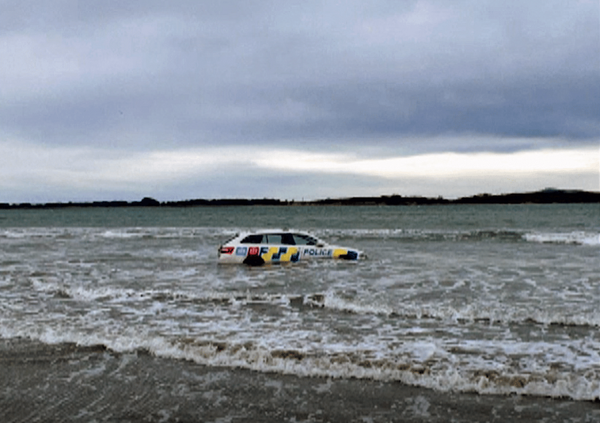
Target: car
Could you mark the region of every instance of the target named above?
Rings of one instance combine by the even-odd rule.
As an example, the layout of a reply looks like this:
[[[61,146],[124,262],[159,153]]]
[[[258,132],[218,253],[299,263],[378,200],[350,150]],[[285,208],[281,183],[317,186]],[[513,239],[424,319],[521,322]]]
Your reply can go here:
[[[305,232],[282,230],[267,230],[269,231],[251,232],[237,234],[218,248],[218,257],[219,263],[241,263],[253,266],[258,266],[267,263],[296,262],[304,260],[327,258],[350,260],[358,260],[366,257],[362,251],[329,244]]]

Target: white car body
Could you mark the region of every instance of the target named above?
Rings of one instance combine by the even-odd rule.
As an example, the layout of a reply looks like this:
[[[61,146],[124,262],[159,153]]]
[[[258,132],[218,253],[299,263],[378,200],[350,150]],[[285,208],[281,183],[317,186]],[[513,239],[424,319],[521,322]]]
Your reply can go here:
[[[364,253],[358,250],[334,245],[330,245],[307,233],[298,231],[275,230],[271,231],[249,232],[237,235],[218,248],[218,255],[219,263],[226,263],[256,265],[261,265],[267,263],[294,262],[310,259],[325,258],[352,260],[357,260],[365,257]]]

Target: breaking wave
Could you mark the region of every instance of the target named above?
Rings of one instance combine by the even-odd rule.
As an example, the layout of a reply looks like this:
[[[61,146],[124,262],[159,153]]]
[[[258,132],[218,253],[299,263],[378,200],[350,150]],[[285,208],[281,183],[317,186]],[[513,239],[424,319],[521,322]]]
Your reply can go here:
[[[474,230],[470,231],[458,230],[384,229],[318,229],[310,232],[327,240],[341,238],[359,240],[390,240],[424,242],[430,241],[435,242],[445,241],[464,242],[490,241],[511,243],[518,242],[596,246],[600,246],[600,233],[579,231],[565,232],[534,232],[522,230],[494,229]],[[43,238],[58,239],[77,237],[84,239],[88,238],[121,239],[197,239],[203,241],[209,240],[216,245],[235,234],[250,230],[246,228],[174,228],[143,227],[139,228],[117,228],[113,229],[81,228],[16,228],[0,229],[0,238],[11,239]]]
[[[492,324],[529,324],[591,327],[600,327],[600,311],[596,310],[586,313],[574,313],[570,310],[546,309],[528,306],[526,308],[505,304],[495,304],[474,302],[460,307],[442,304],[421,304],[408,302],[394,306],[374,301],[363,301],[359,298],[353,299],[345,298],[334,292],[326,292],[301,295],[273,294],[259,294],[248,292],[238,292],[206,291],[197,293],[183,290],[155,289],[142,290],[107,287],[92,288],[81,286],[72,286],[54,283],[42,283],[32,280],[33,285],[36,289],[57,297],[73,299],[79,301],[98,301],[123,302],[150,301],[167,302],[172,301],[204,303],[211,303],[237,307],[256,304],[270,305],[275,307],[286,306],[294,308],[321,308],[325,310],[362,315],[382,315],[390,318],[424,320],[430,319],[455,323],[469,323],[480,322]]]
[[[570,244],[592,246],[600,246],[600,234],[596,233],[582,232],[570,232],[568,233],[528,233],[524,235],[524,239],[529,242],[555,244]]]
[[[463,231],[458,231],[406,229],[386,229],[380,230],[358,229],[350,230],[325,230],[317,231],[318,235],[327,236],[372,239],[393,239],[415,241],[447,241],[468,242],[479,241],[526,242],[585,245],[594,246],[600,245],[600,233],[594,233],[577,231],[561,233],[530,232],[523,230],[512,230],[498,229]]]
[[[583,401],[594,401],[600,398],[600,370],[591,365],[586,372],[574,372],[571,366],[555,366],[551,363],[547,363],[539,356],[524,362],[519,353],[511,354],[510,348],[521,349],[521,345],[505,345],[505,358],[509,363],[492,362],[471,350],[468,344],[451,346],[425,341],[406,342],[402,350],[381,357],[373,350],[357,350],[340,346],[327,350],[294,349],[267,344],[263,341],[234,342],[216,339],[176,338],[144,334],[132,329],[115,336],[108,336],[98,333],[79,333],[67,327],[33,331],[26,328],[14,331],[2,326],[0,334],[3,338],[26,338],[50,344],[73,343],[83,347],[103,346],[98,351],[110,350],[118,353],[147,352],[161,358],[192,361],[207,366],[241,368],[262,372],[274,372],[305,377],[353,378],[400,382],[410,385],[444,391],[466,392],[482,394],[505,395],[512,394],[564,398]],[[569,348],[541,345],[536,348],[544,353],[545,357],[573,355]],[[460,353],[470,356],[466,362]],[[598,360],[597,354],[588,361]],[[526,345],[529,351],[536,346]]]

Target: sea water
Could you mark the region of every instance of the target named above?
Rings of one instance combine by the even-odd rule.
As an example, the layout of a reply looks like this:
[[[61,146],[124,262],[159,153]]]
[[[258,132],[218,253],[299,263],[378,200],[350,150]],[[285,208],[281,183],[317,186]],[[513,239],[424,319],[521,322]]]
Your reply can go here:
[[[522,394],[585,401],[600,399],[600,206],[596,204],[564,205],[474,205],[387,207],[358,206],[304,207],[77,208],[46,210],[0,210],[0,338],[9,339],[26,338],[48,344],[75,343],[84,346],[101,345],[115,352],[145,351],[170,360],[190,360],[208,366],[224,366],[310,377],[359,378],[390,381],[445,391],[487,394]],[[239,231],[283,227],[308,231],[331,243],[363,250],[370,258],[357,262],[322,260],[258,267],[217,264],[217,247]]]

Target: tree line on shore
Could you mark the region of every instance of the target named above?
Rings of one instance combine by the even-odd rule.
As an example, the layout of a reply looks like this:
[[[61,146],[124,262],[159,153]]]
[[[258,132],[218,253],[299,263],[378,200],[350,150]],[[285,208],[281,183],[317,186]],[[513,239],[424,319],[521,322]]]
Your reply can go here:
[[[600,192],[593,192],[578,190],[568,190],[546,189],[541,191],[522,193],[498,194],[480,194],[473,196],[449,200],[442,197],[433,198],[417,196],[385,195],[374,197],[365,196],[302,201],[271,199],[267,198],[259,199],[198,199],[160,202],[147,196],[140,201],[104,201],[32,204],[28,203],[0,203],[0,209],[44,209],[100,207],[187,207],[210,206],[339,206],[350,205],[354,206],[367,205],[390,206],[431,205],[469,204],[542,204],[565,203],[600,203]]]

